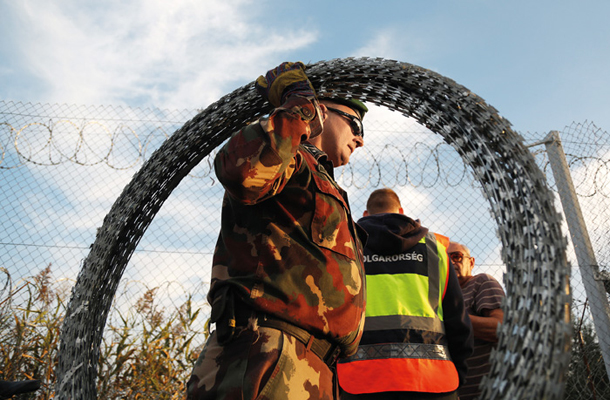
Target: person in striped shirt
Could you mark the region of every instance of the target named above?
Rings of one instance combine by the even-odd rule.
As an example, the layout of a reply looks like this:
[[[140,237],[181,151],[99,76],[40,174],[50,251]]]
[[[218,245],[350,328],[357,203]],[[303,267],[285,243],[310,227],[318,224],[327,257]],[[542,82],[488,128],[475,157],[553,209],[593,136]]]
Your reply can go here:
[[[455,267],[459,282],[463,293],[464,303],[471,319],[475,341],[474,351],[471,357],[467,360],[468,372],[465,384],[461,385],[459,389],[459,396],[460,400],[476,399],[481,393],[479,386],[484,376],[488,374],[491,368],[490,357],[491,352],[498,340],[497,334],[498,325],[502,323],[504,315],[502,308],[502,303],[505,296],[505,292],[498,281],[490,275],[484,273],[473,275],[475,260],[467,246],[456,242],[450,242],[448,249],[449,255]]]

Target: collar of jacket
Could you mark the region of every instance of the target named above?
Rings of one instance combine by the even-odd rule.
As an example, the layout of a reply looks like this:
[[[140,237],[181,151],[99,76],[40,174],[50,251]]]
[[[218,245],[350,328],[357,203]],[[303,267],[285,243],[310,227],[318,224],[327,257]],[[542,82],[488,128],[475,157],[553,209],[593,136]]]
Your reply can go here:
[[[368,249],[377,254],[386,255],[397,254],[404,252],[418,244],[420,239],[428,233],[428,228],[423,227],[420,222],[402,214],[392,213],[381,213],[360,218],[358,222],[370,236],[366,245]]]
[[[314,145],[310,143],[302,143],[301,145],[315,158],[317,162],[323,166],[332,179],[334,179],[334,167],[332,161],[328,160],[327,154],[318,148]]]

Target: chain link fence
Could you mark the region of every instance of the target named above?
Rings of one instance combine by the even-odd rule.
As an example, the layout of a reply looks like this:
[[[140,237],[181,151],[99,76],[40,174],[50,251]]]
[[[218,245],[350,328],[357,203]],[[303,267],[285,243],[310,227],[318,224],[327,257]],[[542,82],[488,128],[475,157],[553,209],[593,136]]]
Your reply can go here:
[[[610,268],[609,259],[610,253],[605,245],[610,238],[610,169],[610,139],[607,133],[591,122],[574,123],[560,131],[561,139],[574,187],[597,262],[594,268],[598,279],[604,278],[605,292],[601,301],[610,302],[610,283],[607,279]],[[610,345],[610,337],[596,335],[590,308],[592,300],[587,297],[579,269],[590,267],[581,265],[576,260],[573,241],[568,240],[568,256],[572,265],[572,276],[571,280],[573,332],[572,354],[565,395],[565,399],[605,399],[610,397],[609,371],[605,365],[600,348],[599,341],[604,341],[605,346]],[[543,169],[550,187],[556,192],[557,186],[544,146],[532,146],[532,150],[539,166]],[[540,141],[543,135],[524,134],[526,142]],[[566,236],[569,231],[564,221]],[[557,203],[561,210],[561,203]]]
[[[104,218],[123,189],[142,165],[166,138],[197,114],[198,110],[166,110],[105,106],[92,107],[25,103],[0,101],[0,200],[2,211],[0,237],[1,298],[0,309],[4,333],[14,328],[9,316],[31,299],[23,288],[31,281],[55,291],[57,304],[69,301],[69,290]],[[205,340],[205,323],[210,310],[205,298],[209,285],[211,261],[217,237],[223,189],[216,180],[212,165],[213,153],[201,162],[170,196],[141,240],[124,274],[105,333],[108,343],[116,343],[127,325],[136,337],[146,336],[152,326],[163,326],[163,320],[180,321],[176,335],[189,338],[185,359],[176,361],[178,381],[188,376],[191,362]],[[422,220],[423,225],[469,246],[476,260],[474,273],[489,273],[501,282],[506,269],[501,259],[501,245],[488,201],[484,198],[480,186],[454,149],[435,134],[408,118],[389,113],[387,118],[365,120],[366,145],[354,154],[350,164],[335,171],[338,183],[348,191],[354,216],[362,216],[369,193],[377,188],[391,187],[400,195],[406,215]],[[576,123],[560,131],[567,158],[600,269],[608,273],[610,254],[604,245],[610,234],[610,187],[609,183],[610,141],[608,134],[591,123]],[[573,351],[565,399],[610,398],[610,385],[597,340],[610,340],[596,336],[573,248],[568,253],[573,269],[571,281],[574,330]],[[533,146],[532,150],[551,187],[555,190],[555,181],[543,146]],[[0,366],[0,379],[26,379],[15,366],[12,370]],[[100,397],[126,396],[125,388],[99,389]],[[523,134],[526,144],[540,141],[547,133],[527,133]],[[185,313],[194,316],[187,325],[181,318]],[[169,391],[166,398],[180,398],[181,393]],[[111,357],[114,363],[120,358],[118,353]],[[47,382],[48,394],[52,389],[52,382]],[[132,343],[142,344],[131,336]],[[11,357],[24,357],[13,352]]]

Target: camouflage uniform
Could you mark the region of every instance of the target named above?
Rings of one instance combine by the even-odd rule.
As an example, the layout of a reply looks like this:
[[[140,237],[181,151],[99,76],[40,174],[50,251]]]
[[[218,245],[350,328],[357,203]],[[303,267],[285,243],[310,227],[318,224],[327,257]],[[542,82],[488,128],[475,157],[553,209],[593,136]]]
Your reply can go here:
[[[362,333],[365,300],[362,246],[358,237],[360,228],[353,222],[345,193],[332,178],[332,164],[326,160],[326,155],[315,147],[304,142],[319,126],[315,125],[316,109],[310,100],[293,95],[269,117],[246,127],[234,135],[215,158],[216,174],[226,190],[223,202],[221,229],[213,261],[211,288],[208,297],[214,311],[222,308],[228,293],[236,297],[236,311],[254,310],[245,324],[238,321],[232,340],[219,345],[218,331],[212,334],[198,360],[188,384],[189,399],[213,398],[217,399],[244,398],[316,399],[333,397],[333,362],[326,363],[310,351],[309,346],[280,330],[259,326],[260,315],[268,315],[299,327],[315,336],[339,345],[341,356],[349,356],[356,351]]]

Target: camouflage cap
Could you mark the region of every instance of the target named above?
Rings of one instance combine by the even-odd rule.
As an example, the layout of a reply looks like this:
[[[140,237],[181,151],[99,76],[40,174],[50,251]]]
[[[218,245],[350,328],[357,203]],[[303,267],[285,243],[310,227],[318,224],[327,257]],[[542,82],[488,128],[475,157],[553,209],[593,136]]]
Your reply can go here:
[[[346,98],[340,98],[320,97],[320,100],[324,100],[329,101],[349,107],[358,113],[360,119],[363,119],[365,114],[368,110],[367,106],[359,100],[354,98],[344,99]]]

